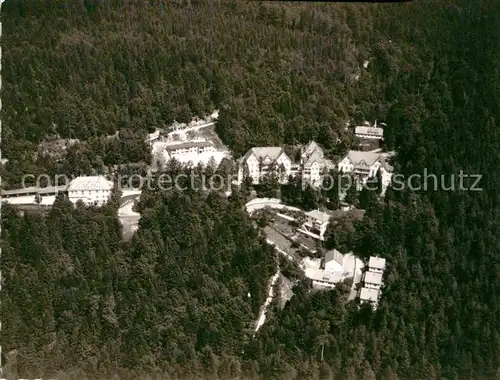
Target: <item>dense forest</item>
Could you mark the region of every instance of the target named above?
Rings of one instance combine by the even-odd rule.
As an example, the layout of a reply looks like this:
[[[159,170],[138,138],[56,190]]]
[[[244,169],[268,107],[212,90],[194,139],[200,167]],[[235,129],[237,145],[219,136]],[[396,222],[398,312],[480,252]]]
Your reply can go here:
[[[240,371],[239,355],[253,331],[253,322],[266,297],[268,280],[276,270],[276,259],[272,248],[264,243],[243,209],[241,201],[233,197],[230,201],[218,194],[185,193],[152,191],[144,194],[138,207],[143,216],[140,222],[140,231],[129,243],[121,242],[121,227],[112,208],[108,206],[100,210],[81,207],[73,209],[72,203],[60,196],[47,216],[28,213],[20,217],[10,205],[3,205],[4,239],[10,243],[2,251],[6,282],[6,291],[3,298],[4,347],[19,348],[18,368],[20,374],[56,371],[62,368],[80,377],[83,373],[110,376],[119,368],[137,370],[141,373],[162,369],[179,376],[212,371],[217,362],[222,364],[221,375],[229,376]]]
[[[131,241],[123,242],[115,207],[72,209],[66,200],[59,198],[48,215],[18,214],[12,206],[2,206],[2,352],[17,352],[8,364],[18,377],[61,375],[76,379],[135,379],[157,374],[165,379],[500,379],[500,103],[500,2],[488,1],[417,1],[401,4],[313,4],[219,1],[52,1],[7,0],[2,6],[2,127],[2,151],[9,160],[1,175],[14,183],[20,173],[36,173],[59,169],[50,158],[32,156],[39,142],[51,135],[80,139],[102,147],[74,150],[72,170],[82,170],[78,163],[104,160],[107,150],[96,142],[120,129],[134,142],[152,128],[220,109],[217,132],[237,156],[253,145],[292,144],[316,139],[334,154],[350,145],[344,122],[383,119],[388,123],[384,133],[387,148],[397,150],[395,170],[406,176],[425,171],[446,175],[446,187],[457,173],[482,174],[481,191],[436,190],[432,191],[389,190],[381,203],[358,194],[367,209],[363,221],[341,224],[329,232],[328,244],[365,257],[375,253],[386,257],[389,263],[381,303],[376,312],[348,303],[344,287],[326,292],[310,292],[311,283],[300,280],[284,310],[274,305],[266,323],[253,338],[252,324],[266,296],[268,281],[276,270],[276,258],[242,208],[244,196],[236,191],[229,200],[215,193],[146,191],[138,207],[142,215],[138,232]],[[128,160],[126,147],[122,156],[108,162]],[[134,160],[143,159],[138,143]]]

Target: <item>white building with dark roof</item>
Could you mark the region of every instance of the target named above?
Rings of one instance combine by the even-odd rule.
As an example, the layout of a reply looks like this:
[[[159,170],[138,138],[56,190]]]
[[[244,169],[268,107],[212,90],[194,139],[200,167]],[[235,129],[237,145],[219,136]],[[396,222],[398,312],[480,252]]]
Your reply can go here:
[[[314,141],[310,141],[301,151],[301,156],[302,178],[314,186],[318,186],[322,184],[322,174],[326,168],[328,170],[336,167],[331,160],[325,158],[323,149]]]
[[[325,158],[322,148],[316,142],[311,141],[301,149],[300,156],[300,162],[293,162],[281,147],[255,147],[249,150],[243,157],[238,160],[239,167],[238,178],[240,184],[243,179],[245,170],[256,185],[263,176],[269,173],[269,169],[273,166],[277,169],[282,168],[279,182],[286,183],[289,176],[294,176],[301,175],[302,179],[317,187],[322,184],[322,174],[325,168],[330,169],[335,167],[332,161]]]
[[[273,170],[280,175],[280,182],[286,182],[291,172],[292,161],[281,147],[253,147],[243,157],[238,160],[238,182],[241,183],[246,171],[252,179],[254,184],[258,184],[263,176],[270,174]]]
[[[113,187],[113,182],[108,180],[103,176],[81,176],[83,177],[78,177],[71,181],[68,187],[68,199],[75,205],[80,199],[86,206],[101,206],[107,203],[110,198]]]
[[[390,184],[392,176],[393,170],[392,166],[387,161],[385,155],[381,153],[351,150],[338,164],[338,169],[340,173],[352,174],[356,176],[363,185],[370,178],[375,178],[379,169],[382,177],[382,188],[386,188]]]

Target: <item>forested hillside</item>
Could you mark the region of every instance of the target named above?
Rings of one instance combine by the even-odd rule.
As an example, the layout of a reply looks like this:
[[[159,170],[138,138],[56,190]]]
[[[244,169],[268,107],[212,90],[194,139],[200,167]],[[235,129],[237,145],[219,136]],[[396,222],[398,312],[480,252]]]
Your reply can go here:
[[[144,195],[138,209],[143,213],[140,232],[127,244],[120,240],[121,227],[111,208],[96,210],[81,208],[74,210],[68,200],[58,199],[47,217],[32,215],[16,216],[15,210],[5,204],[3,208],[5,246],[2,253],[6,283],[2,304],[4,349],[18,349],[17,366],[18,378],[29,374],[52,375],[61,369],[81,379],[84,373],[92,379],[97,375],[110,377],[117,371],[129,370],[128,376],[139,376],[161,370],[180,378],[213,370],[216,363],[221,363],[220,375],[227,376],[238,374],[241,366],[238,357],[252,333],[257,314],[266,297],[269,278],[276,270],[275,255],[272,248],[263,243],[242,207],[242,203],[216,194],[204,196],[200,193],[158,193],[153,191]]]
[[[88,139],[126,129],[136,133],[218,108],[222,111],[217,128],[221,137],[237,155],[252,145],[302,142],[315,138],[335,152],[337,135],[350,145],[343,129],[346,118],[387,120],[386,145],[398,151],[396,170],[405,175],[427,172],[446,175],[447,185],[459,171],[482,175],[480,191],[389,191],[383,204],[374,204],[353,229],[340,225],[332,241],[363,256],[377,253],[387,258],[389,266],[380,307],[375,313],[346,304],[343,289],[322,293],[308,293],[308,282],[300,283],[285,310],[274,309],[254,340],[248,330],[265,296],[267,282],[275,269],[274,252],[261,241],[241,207],[243,201],[193,193],[143,194],[140,231],[130,243],[121,242],[115,210],[73,210],[61,199],[48,216],[16,216],[12,208],[3,206],[2,350],[17,350],[18,375],[30,378],[63,370],[76,378],[146,378],[144,374],[162,373],[164,378],[281,379],[500,379],[500,107],[500,3],[491,1],[416,1],[404,4],[312,4],[193,1],[6,1],[3,6],[2,67],[2,150],[11,161],[8,171],[44,170],[51,163],[35,162],[29,154],[34,145],[49,133]]]
[[[272,144],[306,142],[312,138],[320,139],[326,148],[336,150],[337,137],[343,137],[347,119],[352,117],[360,121],[384,116],[388,104],[381,100],[384,87],[377,84],[378,66],[384,65],[381,72],[400,69],[386,59],[399,60],[401,46],[392,46],[387,42],[390,35],[383,20],[384,8],[360,5],[354,6],[320,4],[316,6],[269,4],[254,2],[195,2],[131,1],[29,1],[9,0],[2,5],[4,30],[3,37],[3,156],[11,160],[3,174],[5,184],[13,183],[26,171],[31,173],[63,171],[69,166],[87,172],[101,163],[114,164],[148,157],[124,151],[103,138],[119,130],[130,140],[143,138],[147,130],[167,125],[175,119],[180,122],[220,109],[219,135],[239,157],[251,146]],[[90,146],[72,149],[67,156],[67,165],[57,165],[48,157],[33,158],[37,143],[47,136],[56,135],[88,141]],[[366,59],[372,62],[366,70],[362,68]]]

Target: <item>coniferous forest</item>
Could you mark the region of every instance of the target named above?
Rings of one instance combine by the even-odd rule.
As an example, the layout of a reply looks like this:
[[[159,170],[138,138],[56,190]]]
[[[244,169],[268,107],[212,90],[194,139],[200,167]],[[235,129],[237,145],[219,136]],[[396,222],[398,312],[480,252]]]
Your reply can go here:
[[[15,185],[24,173],[88,172],[103,165],[149,160],[141,139],[152,129],[220,110],[216,131],[238,158],[251,146],[303,143],[315,138],[334,156],[351,145],[344,121],[386,120],[384,133],[386,148],[397,151],[395,171],[406,176],[426,172],[446,175],[446,187],[460,171],[481,175],[480,191],[441,189],[424,191],[388,190],[383,202],[371,202],[362,221],[332,231],[331,243],[364,257],[377,254],[387,257],[388,269],[382,299],[376,313],[348,302],[345,287],[325,292],[311,292],[308,280],[298,281],[293,296],[283,310],[273,305],[264,326],[253,337],[253,326],[278,259],[243,209],[244,199],[236,189],[229,198],[213,193],[150,190],[143,192],[138,208],[141,213],[140,228],[130,241],[123,241],[115,206],[75,209],[61,196],[48,213],[18,213],[14,206],[2,206],[2,353],[16,352],[6,365],[16,378],[103,379],[230,379],[423,379],[500,379],[500,83],[500,2],[481,0],[423,0],[397,4],[349,4],[181,0],[174,1],[6,0],[2,5],[2,155],[9,160],[1,172],[3,185]],[[55,135],[87,142],[70,149],[62,160],[32,154],[43,139]],[[104,138],[118,131],[127,137],[125,146],[114,146]]]

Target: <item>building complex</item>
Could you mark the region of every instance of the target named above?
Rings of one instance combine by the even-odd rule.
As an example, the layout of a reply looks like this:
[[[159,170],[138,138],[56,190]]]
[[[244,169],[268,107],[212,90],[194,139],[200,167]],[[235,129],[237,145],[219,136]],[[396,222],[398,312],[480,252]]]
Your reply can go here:
[[[365,271],[362,279],[363,285],[359,291],[359,296],[360,302],[370,304],[375,309],[377,308],[381,293],[381,289],[383,284],[383,275],[386,268],[386,258],[371,256],[367,266],[367,271]]]
[[[278,176],[280,183],[287,183],[289,178],[299,176],[313,186],[320,186],[322,182],[322,176],[324,172],[336,167],[339,173],[352,174],[356,177],[360,186],[366,183],[369,178],[375,178],[380,170],[383,190],[388,187],[392,177],[393,169],[384,153],[351,150],[336,165],[330,160],[326,158],[323,150],[316,142],[312,141],[300,150],[300,162],[294,162],[281,147],[253,147],[242,157],[238,161],[238,183],[242,183],[246,174],[252,179],[253,185],[261,182],[262,178],[274,172]]]
[[[317,259],[303,258],[302,265],[306,276],[312,280],[312,284],[317,288],[333,288],[339,283],[349,278],[353,280],[353,285],[359,282],[361,278],[364,265],[362,261],[351,253],[344,254],[334,249],[325,253],[323,260],[319,261]],[[356,293],[354,292],[353,299]]]
[[[27,201],[26,204],[35,203],[37,198],[47,198],[51,197],[54,199],[59,194],[67,194],[68,199],[75,205],[79,201],[88,206],[101,206],[107,203],[111,196],[113,185],[113,181],[106,180],[106,176],[83,176],[77,177],[72,180],[68,184],[60,186],[34,187],[29,187],[13,190],[3,190],[1,194],[2,198],[11,199],[13,203],[24,204],[16,202],[16,198],[20,198],[33,197],[31,201]]]
[[[334,168],[333,162],[325,158],[323,149],[316,142],[312,141],[300,150],[300,162],[294,162],[286,153],[282,147],[256,147],[252,148],[242,157],[238,161],[238,182],[242,183],[245,174],[249,176],[254,184],[259,184],[263,177],[274,172],[279,176],[280,183],[287,183],[290,176],[295,177],[300,175],[304,180],[316,186],[320,185],[323,171]]]

